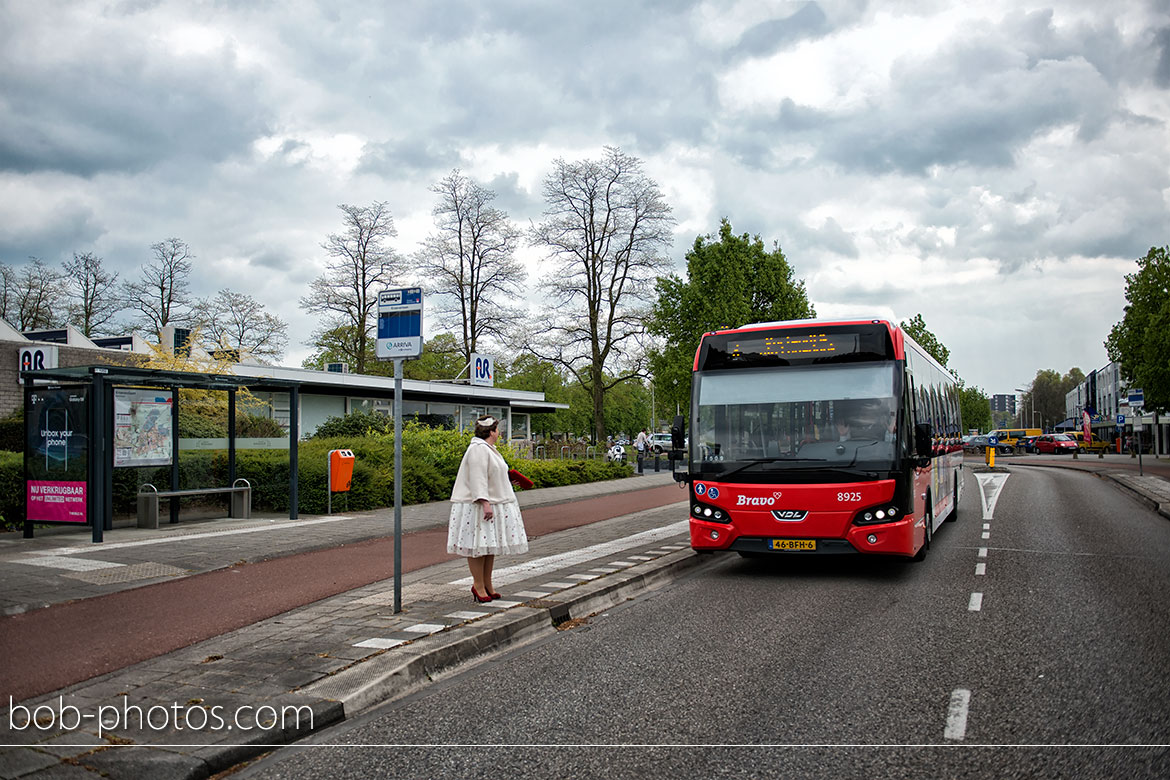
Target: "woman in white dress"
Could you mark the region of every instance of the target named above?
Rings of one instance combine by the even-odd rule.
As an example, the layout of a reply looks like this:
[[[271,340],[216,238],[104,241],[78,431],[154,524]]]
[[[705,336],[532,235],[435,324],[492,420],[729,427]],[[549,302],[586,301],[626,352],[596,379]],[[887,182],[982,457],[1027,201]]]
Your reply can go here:
[[[447,552],[467,557],[473,581],[472,594],[475,601],[485,603],[502,596],[492,586],[494,559],[497,554],[518,554],[528,551],[528,544],[520,509],[510,482],[507,464],[494,445],[499,438],[498,419],[485,415],[477,419],[474,435],[463,457],[453,489]]]

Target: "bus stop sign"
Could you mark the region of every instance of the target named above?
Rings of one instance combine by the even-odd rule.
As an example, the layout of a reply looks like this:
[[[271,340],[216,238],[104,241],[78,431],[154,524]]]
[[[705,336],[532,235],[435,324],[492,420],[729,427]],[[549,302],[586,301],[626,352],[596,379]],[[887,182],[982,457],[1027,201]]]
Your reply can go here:
[[[415,287],[380,291],[378,298],[378,316],[376,346],[376,357],[381,360],[404,358],[418,358],[422,353],[422,289]]]

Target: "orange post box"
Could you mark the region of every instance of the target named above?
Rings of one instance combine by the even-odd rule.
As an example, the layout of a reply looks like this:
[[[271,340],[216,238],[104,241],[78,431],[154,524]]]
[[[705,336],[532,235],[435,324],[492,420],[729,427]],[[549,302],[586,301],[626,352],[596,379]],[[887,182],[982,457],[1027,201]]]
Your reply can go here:
[[[330,492],[341,492],[350,491],[354,461],[354,456],[351,450],[333,450],[329,451]]]

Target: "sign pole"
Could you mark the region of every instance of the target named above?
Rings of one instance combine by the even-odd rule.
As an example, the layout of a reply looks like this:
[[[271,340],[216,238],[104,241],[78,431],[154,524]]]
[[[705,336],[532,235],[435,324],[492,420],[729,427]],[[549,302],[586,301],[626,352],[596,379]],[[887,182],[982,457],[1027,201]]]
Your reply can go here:
[[[404,361],[401,357],[393,360],[395,381],[394,410],[394,434],[395,438],[394,455],[394,614],[402,612],[401,599],[401,588],[402,584],[401,567],[402,523],[402,378]]]
[[[380,360],[393,360],[395,384],[393,413],[394,421],[394,614],[402,612],[401,594],[402,480],[402,379],[405,358],[418,358],[422,353],[422,328],[423,296],[421,287],[382,290],[378,296],[378,317],[375,356]]]

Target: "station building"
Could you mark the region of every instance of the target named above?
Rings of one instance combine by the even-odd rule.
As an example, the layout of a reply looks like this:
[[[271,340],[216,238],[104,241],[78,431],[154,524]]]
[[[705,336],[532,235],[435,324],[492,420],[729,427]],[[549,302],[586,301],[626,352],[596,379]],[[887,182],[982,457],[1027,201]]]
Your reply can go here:
[[[257,384],[283,382],[299,385],[297,409],[290,408],[290,393],[260,392],[252,394],[263,402],[262,411],[288,429],[294,414],[302,437],[310,436],[325,420],[360,410],[392,415],[395,385],[394,378],[240,362],[230,366],[234,376],[262,380]],[[89,339],[73,326],[60,329],[22,333],[0,319],[0,418],[23,406],[24,398],[20,370],[99,365],[141,366],[157,350],[137,333],[122,337]],[[480,414],[491,414],[504,422],[500,433],[514,440],[532,440],[531,415],[569,408],[566,404],[545,401],[543,393],[472,385],[464,383],[402,379],[402,402],[404,419],[415,415],[441,417],[457,430],[468,430]],[[182,345],[183,330],[165,327],[159,347],[172,352]]]
[[[1056,430],[1079,430],[1082,424],[1084,412],[1089,412],[1093,433],[1101,439],[1112,441],[1118,436],[1133,436],[1140,429],[1142,440],[1149,443],[1151,452],[1160,455],[1170,454],[1170,417],[1145,409],[1139,414],[1128,405],[1128,387],[1120,374],[1120,364],[1111,361],[1105,366],[1089,373],[1083,382],[1065,395],[1066,419],[1056,426]],[[1118,415],[1125,417],[1125,425],[1118,426]]]

